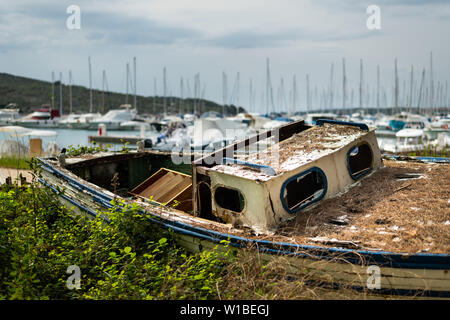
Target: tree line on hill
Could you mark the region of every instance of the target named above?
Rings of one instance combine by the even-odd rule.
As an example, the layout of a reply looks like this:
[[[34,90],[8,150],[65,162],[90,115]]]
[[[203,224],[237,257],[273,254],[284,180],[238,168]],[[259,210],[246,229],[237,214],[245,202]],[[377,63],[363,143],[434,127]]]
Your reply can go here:
[[[15,103],[20,109],[20,113],[27,114],[34,111],[43,105],[52,105],[52,83],[47,81],[38,80],[4,73],[0,73],[0,108],[4,108],[10,103]],[[199,114],[206,112],[215,112],[222,113],[223,106],[212,101],[201,99],[157,96],[144,96],[139,95],[135,98],[139,114],[158,114],[164,112],[164,104],[168,113],[174,114],[181,113],[194,113],[194,109]],[[92,89],[93,112],[105,113],[109,110],[118,108],[122,104],[133,104],[134,98],[133,94],[126,94],[114,92]],[[72,113],[86,113],[90,111],[90,95],[89,88],[77,85],[72,85]],[[70,98],[68,85],[62,84],[62,96],[63,114],[68,114],[70,111]],[[54,87],[54,108],[60,109],[60,82],[56,81]],[[244,108],[231,105],[226,105],[225,110],[226,114],[231,115],[241,112],[245,112]]]

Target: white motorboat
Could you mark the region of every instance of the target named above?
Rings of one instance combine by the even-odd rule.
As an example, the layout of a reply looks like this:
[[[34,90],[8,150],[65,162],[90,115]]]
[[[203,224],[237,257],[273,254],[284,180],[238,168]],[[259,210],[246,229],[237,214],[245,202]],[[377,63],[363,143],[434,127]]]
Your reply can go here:
[[[32,113],[22,118],[15,121],[17,125],[29,128],[57,128],[61,119],[59,109],[53,109],[45,105],[39,109]]]
[[[423,129],[408,128],[400,130],[396,134],[396,143],[390,143],[382,144],[380,147],[383,151],[393,153],[397,153],[419,151],[423,150],[427,147],[424,143],[425,137]]]
[[[450,117],[444,117],[446,118],[441,118],[434,121],[430,123],[430,124],[424,131],[425,135],[429,138],[427,139],[433,140],[437,139],[438,135],[440,134],[444,134],[450,137],[450,129],[449,131],[450,123]]]
[[[66,117],[59,121],[59,128],[74,129],[88,129],[90,125],[90,122],[102,116],[101,115],[100,113],[72,114],[74,113],[70,114]]]
[[[0,110],[0,126],[9,125],[13,124],[14,122],[20,118],[19,111],[19,109],[16,104],[10,103],[5,108],[1,109]]]
[[[97,129],[99,124],[104,124],[107,130],[124,130],[129,129],[125,126],[121,126],[121,124],[127,122],[135,120],[137,115],[137,109],[133,108],[128,104],[124,104],[126,105],[121,105],[119,109],[113,109],[109,111],[104,115],[97,118],[89,122],[88,128],[93,130]]]

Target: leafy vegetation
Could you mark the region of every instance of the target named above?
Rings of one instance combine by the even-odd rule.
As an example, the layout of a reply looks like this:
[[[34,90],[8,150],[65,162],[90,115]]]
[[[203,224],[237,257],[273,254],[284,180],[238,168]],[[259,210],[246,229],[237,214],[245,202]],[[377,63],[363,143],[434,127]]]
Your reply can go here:
[[[136,206],[128,206],[122,207],[123,203],[113,203],[110,210],[92,219],[81,216],[75,216],[57,201],[54,193],[33,183],[25,187],[3,185],[0,190],[0,276],[2,280],[0,284],[0,298],[9,299],[205,299],[216,297],[216,284],[221,278],[224,264],[229,258],[227,253],[222,253],[217,250],[207,251],[194,255],[189,254],[175,245],[171,232],[158,230]],[[79,266],[81,272],[80,289],[68,290],[67,283],[69,276],[66,269],[73,265]],[[100,217],[107,216],[109,223]]]
[[[69,145],[67,151],[67,155],[72,157],[87,154],[93,154],[101,152],[107,152],[111,145],[107,145],[106,148],[102,148],[101,146],[97,146],[95,142],[93,140],[92,145],[86,146],[82,145],[72,146],[74,145]]]

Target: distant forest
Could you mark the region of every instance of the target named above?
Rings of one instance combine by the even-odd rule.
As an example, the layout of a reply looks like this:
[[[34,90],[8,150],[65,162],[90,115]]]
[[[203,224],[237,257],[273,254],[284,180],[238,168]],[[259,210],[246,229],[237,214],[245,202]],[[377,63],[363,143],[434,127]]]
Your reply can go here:
[[[52,84],[50,82],[12,75],[5,73],[0,73],[0,109],[6,106],[10,103],[16,103],[22,114],[27,114],[39,108],[43,105],[52,105]],[[195,109],[197,113],[201,113],[213,111],[222,113],[222,106],[214,102],[202,99],[195,99],[191,98],[181,99],[177,97],[164,97],[160,96],[152,97],[146,97],[137,95],[136,100],[137,107],[140,114],[156,114],[164,112],[164,101],[168,113],[174,114],[179,113],[192,113]],[[116,109],[123,103],[133,104],[134,100],[134,96],[115,92],[104,92],[92,89],[93,103],[93,112],[97,112],[104,113],[111,109]],[[84,113],[89,112],[89,88],[72,84],[72,109],[73,113]],[[69,86],[62,84],[62,91],[63,113],[68,114],[70,110]],[[56,80],[54,88],[54,107],[59,110],[59,102],[60,82]],[[226,114],[231,115],[245,111],[242,107],[236,108],[234,105],[226,106]]]

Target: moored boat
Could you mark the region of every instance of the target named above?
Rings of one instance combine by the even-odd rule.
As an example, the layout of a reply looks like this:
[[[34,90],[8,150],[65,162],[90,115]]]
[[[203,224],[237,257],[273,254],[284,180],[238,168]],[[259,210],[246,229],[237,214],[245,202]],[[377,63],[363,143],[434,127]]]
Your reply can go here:
[[[100,113],[91,113],[79,114],[71,113],[66,117],[61,120],[60,120],[58,124],[59,128],[68,129],[89,129],[90,125],[90,122],[102,116],[101,115]]]
[[[129,128],[126,126],[122,126],[123,123],[135,120],[137,116],[137,109],[133,108],[128,104],[124,104],[126,105],[121,105],[119,109],[114,109],[110,110],[104,115],[96,118],[89,121],[88,129],[96,130],[100,124],[104,124],[108,130],[126,130]]]
[[[386,143],[381,145],[381,149],[386,152],[393,153],[393,154],[400,153],[419,151],[426,149],[425,138],[424,130],[415,128],[406,128],[402,129],[396,133],[396,141],[390,144]]]
[[[17,108],[17,105],[13,103],[9,103],[5,108],[0,109],[0,126],[10,125],[20,118],[19,112],[19,108]]]
[[[26,116],[22,118],[15,121],[17,125],[29,128],[54,128],[58,127],[59,120],[61,119],[59,110],[50,108],[49,106],[43,105],[41,108]]]

